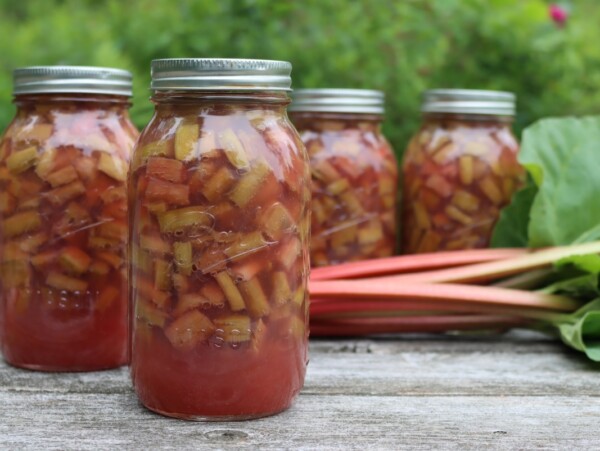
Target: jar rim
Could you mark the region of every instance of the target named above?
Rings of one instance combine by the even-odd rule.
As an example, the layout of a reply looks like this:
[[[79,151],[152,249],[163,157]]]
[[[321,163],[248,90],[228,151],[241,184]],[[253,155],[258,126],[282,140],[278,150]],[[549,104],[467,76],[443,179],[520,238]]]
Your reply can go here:
[[[432,89],[424,92],[422,96],[421,112],[426,113],[447,113],[470,114],[501,116],[514,116],[516,112],[516,97],[514,93],[505,91],[482,90],[470,89]]]
[[[78,93],[83,94],[100,94],[132,97],[132,73],[126,70],[115,68],[88,66],[71,66],[57,65],[55,66],[33,66],[18,68],[13,71],[13,92],[14,96],[26,94]]]
[[[155,92],[173,91],[291,91],[291,63],[285,61],[252,59],[208,58],[171,58],[172,59],[154,59],[151,64],[151,90]]]
[[[325,88],[314,88],[312,89],[303,89],[295,90],[292,94],[292,101],[289,108],[289,112],[319,112],[342,113],[371,114],[380,115],[384,115],[384,109],[385,95],[382,91],[367,89]]]

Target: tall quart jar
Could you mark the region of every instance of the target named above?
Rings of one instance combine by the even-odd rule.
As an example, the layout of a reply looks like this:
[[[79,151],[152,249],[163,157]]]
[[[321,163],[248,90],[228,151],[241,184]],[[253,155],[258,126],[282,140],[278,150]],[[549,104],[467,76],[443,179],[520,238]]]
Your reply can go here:
[[[125,251],[127,232],[126,203],[126,179],[131,150],[138,134],[128,115],[131,93],[131,74],[124,70],[94,67],[49,66],[17,69],[14,73],[14,101],[17,107],[16,116],[7,129],[0,143],[0,292],[4,324],[2,332],[2,350],[6,361],[14,366],[47,371],[88,371],[117,367],[127,363],[127,301]]]
[[[145,407],[168,416],[196,420],[229,420],[257,418],[287,409],[303,385],[307,361],[308,311],[307,296],[310,178],[305,148],[286,115],[291,67],[287,62],[256,60],[216,59],[169,59],[152,61],[152,87],[155,113],[136,146],[132,163],[130,194],[131,295],[134,309],[131,373],[136,392]]]
[[[403,163],[402,220],[402,252],[406,254],[487,247],[500,210],[509,203],[513,194],[524,181],[524,172],[517,160],[518,144],[511,130],[511,125],[515,112],[515,95],[507,92],[453,89],[425,91],[422,107],[423,122],[421,127],[411,140],[405,154]]]
[[[395,251],[396,231],[397,163],[390,145],[381,132],[381,124],[384,112],[384,95],[381,91],[350,89],[308,89],[295,91],[290,109],[292,119],[306,145],[310,160],[312,177],[311,263],[314,267],[392,255]]]

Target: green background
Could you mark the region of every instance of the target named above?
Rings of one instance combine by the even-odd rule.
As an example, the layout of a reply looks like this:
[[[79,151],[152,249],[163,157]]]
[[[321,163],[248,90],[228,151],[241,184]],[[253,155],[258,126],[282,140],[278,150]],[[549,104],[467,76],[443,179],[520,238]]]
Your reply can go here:
[[[149,63],[153,58],[176,57],[236,57],[282,59],[293,62],[293,87],[338,87],[383,89],[387,95],[386,131],[399,155],[419,121],[420,94],[424,89],[446,87],[501,89],[517,92],[518,99],[517,131],[541,116],[600,113],[600,1],[583,0],[560,3],[570,11],[567,23],[561,28],[550,19],[548,0],[367,0],[363,1],[323,0],[286,1],[240,0],[177,1],[173,0],[100,1],[82,0],[0,0],[0,127],[4,128],[14,113],[11,103],[11,71],[18,66],[50,64],[101,65],[127,68],[135,74],[133,114],[136,125],[143,127],[153,110],[149,98]]]

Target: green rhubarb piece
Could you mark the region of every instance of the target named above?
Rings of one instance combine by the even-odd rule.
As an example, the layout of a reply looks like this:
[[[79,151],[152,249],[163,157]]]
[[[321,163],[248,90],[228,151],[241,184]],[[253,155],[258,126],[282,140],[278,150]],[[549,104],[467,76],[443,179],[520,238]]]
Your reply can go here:
[[[223,166],[211,177],[208,179],[203,188],[202,193],[209,201],[214,203],[220,200],[224,194],[228,192],[235,183],[236,179],[231,170],[224,166]]]
[[[90,265],[88,269],[89,273],[97,275],[106,275],[109,273],[111,269],[109,264],[101,260],[94,260]]]
[[[240,311],[245,308],[245,304],[241,294],[234,282],[228,274],[227,272],[224,271],[214,274],[215,279],[223,291],[227,300],[232,311]]]
[[[251,339],[251,321],[249,316],[237,314],[233,314],[216,318],[213,321],[217,334],[221,335],[225,342],[232,343],[238,343],[248,341]]]
[[[55,251],[46,251],[37,254],[31,257],[31,263],[36,269],[40,269],[54,263],[56,260],[57,255]]]
[[[185,166],[179,161],[174,159],[154,156],[147,159],[146,173],[148,176],[157,177],[164,180],[175,183],[183,183],[185,176]]]
[[[292,297],[291,289],[289,284],[288,279],[286,272],[282,271],[276,271],[272,277],[272,296],[274,299],[275,303],[282,305],[290,301]]]
[[[86,273],[92,261],[91,257],[77,247],[73,246],[70,246],[63,249],[60,253],[59,258],[59,262],[66,271],[78,274]]]
[[[190,242],[174,242],[173,247],[174,261],[177,266],[180,273],[187,276],[191,275],[193,262],[192,257],[192,246]]]
[[[157,254],[165,255],[171,253],[171,247],[169,243],[161,239],[159,236],[142,234],[140,237],[140,248],[145,251]]]
[[[39,232],[39,233],[32,235],[27,236],[27,237],[20,241],[19,245],[22,250],[29,253],[36,251],[39,247],[48,241],[48,234],[45,232]]]
[[[268,237],[275,240],[279,240],[287,232],[294,228],[295,223],[290,213],[281,203],[277,202],[270,207],[265,213],[263,220],[263,229]]]
[[[253,318],[259,318],[268,315],[270,310],[269,302],[257,277],[239,284],[240,290],[243,294],[247,310]]]
[[[99,235],[107,238],[114,239],[120,241],[125,241],[127,237],[128,232],[127,228],[127,224],[123,221],[117,220],[111,220],[100,225],[97,230]]]
[[[230,163],[237,169],[245,170],[251,167],[243,145],[236,134],[232,129],[227,129],[218,134],[219,143],[225,153],[226,156]]]
[[[165,335],[170,342],[172,346],[178,349],[188,350],[192,349],[202,342],[206,340],[213,334],[215,327],[211,321],[207,316],[196,310],[191,310],[173,321],[165,330]]]
[[[254,253],[268,246],[268,244],[265,240],[261,232],[255,231],[250,233],[241,235],[240,238],[224,250],[225,255],[230,258],[233,259],[246,256]]]
[[[359,244],[363,245],[376,243],[383,239],[383,230],[380,221],[373,219],[366,224],[360,227],[358,231],[358,240]]]
[[[50,271],[46,279],[46,284],[51,287],[62,290],[74,292],[82,292],[86,290],[89,284],[86,281],[64,275],[64,274],[54,271]]]
[[[117,240],[116,240],[98,236],[92,235],[88,237],[88,247],[92,249],[99,250],[114,250],[118,249],[123,245]]]
[[[152,156],[163,155],[169,155],[169,141],[155,141],[147,144],[142,147],[140,151],[143,161]]]
[[[180,124],[176,131],[174,143],[175,149],[175,155],[176,159],[182,161],[194,156],[199,137],[199,125],[194,121],[193,123],[187,122]]]
[[[3,190],[0,194],[0,212],[4,215],[9,214],[13,212],[16,206],[16,199],[9,193]]]
[[[42,152],[40,156],[36,165],[35,172],[42,180],[46,180],[46,178],[52,171],[54,167],[57,150],[52,148],[43,152]]]
[[[151,326],[155,326],[163,328],[166,322],[167,318],[167,314],[160,310],[160,309],[150,302],[138,299],[136,299],[135,306],[136,319],[144,322]]]
[[[38,230],[42,224],[41,218],[38,212],[30,210],[18,213],[6,219],[2,223],[2,233],[5,238],[9,238]]]
[[[154,284],[157,289],[167,291],[171,288],[171,282],[170,265],[168,261],[158,259],[154,261]],[[149,254],[144,253],[145,257]],[[139,261],[139,255],[138,257],[138,263]],[[148,261],[151,261],[148,257]],[[135,265],[136,260],[134,260]]]
[[[170,299],[170,295],[169,292],[164,291],[156,289],[153,284],[149,279],[143,277],[139,277],[136,279],[135,288],[136,292],[145,299],[152,301],[156,305],[161,309],[165,309]]]
[[[149,253],[141,249],[137,244],[133,243],[131,249],[131,256],[133,267],[145,273],[150,273],[152,269],[153,259]]]
[[[301,307],[305,300],[306,294],[306,290],[302,287],[300,287],[296,289],[292,298],[292,303],[298,307],[299,308]]]
[[[32,146],[23,150],[15,152],[8,157],[6,161],[6,165],[11,173],[16,174],[23,172],[30,168],[34,166],[37,160],[38,156],[37,147]]]
[[[66,185],[56,188],[46,193],[46,197],[54,206],[59,206],[85,193],[86,189],[84,185],[79,181],[75,181]]]
[[[15,241],[9,241],[3,246],[1,257],[3,262],[20,261],[25,261],[29,259],[28,253],[24,251],[21,247],[19,242]]]
[[[98,164],[98,169],[110,177],[118,181],[123,182],[127,179],[127,163],[118,157],[114,155],[109,154],[105,152],[101,152]]]
[[[197,206],[193,206],[174,210],[170,210],[158,216],[161,233],[182,233],[187,229],[191,228],[206,227],[212,226],[213,218],[204,207]]]
[[[123,265],[123,258],[118,255],[114,253],[108,252],[99,252],[96,256],[111,265],[113,268],[118,269]]]
[[[280,261],[286,269],[290,268],[298,258],[301,252],[302,248],[299,239],[295,237],[291,237],[289,240],[281,245],[277,254]]]
[[[46,181],[53,187],[55,188],[59,186],[65,185],[74,181],[78,179],[78,174],[74,167],[69,165],[57,171],[53,172],[46,177]]]
[[[261,186],[266,178],[271,172],[269,165],[265,161],[260,161],[248,172],[244,174],[229,194],[230,199],[239,207],[243,207],[247,205],[258,192],[261,188]]]

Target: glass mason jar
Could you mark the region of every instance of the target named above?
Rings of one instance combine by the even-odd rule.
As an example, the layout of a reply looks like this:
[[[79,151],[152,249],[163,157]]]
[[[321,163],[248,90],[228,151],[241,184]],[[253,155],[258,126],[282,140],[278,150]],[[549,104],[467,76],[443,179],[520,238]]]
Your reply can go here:
[[[390,145],[380,131],[384,110],[384,94],[379,91],[350,89],[309,89],[295,91],[290,109],[292,119],[306,145],[310,160],[312,177],[311,263],[314,267],[392,255],[395,251],[396,239],[397,163]]]
[[[5,360],[14,366],[47,371],[88,371],[117,367],[127,363],[127,297],[125,260],[126,220],[126,178],[131,150],[138,133],[128,117],[131,92],[131,74],[125,70],[90,67],[48,66],[17,69],[14,74],[14,91],[17,114],[0,141],[0,291],[4,321],[2,333],[2,348]]]
[[[131,296],[134,308],[131,372],[134,386],[143,405],[163,415],[194,420],[248,419],[271,415],[287,408],[303,385],[307,361],[308,313],[307,288],[310,190],[308,162],[304,146],[286,115],[291,67],[288,62],[226,59],[168,59],[152,61],[152,88],[155,113],[136,146],[132,163],[130,193]]]
[[[515,111],[515,97],[512,93],[491,91],[443,89],[425,92],[422,106],[423,124],[411,140],[406,151],[403,162],[402,252],[406,254],[487,247],[500,210],[509,203],[513,194],[524,181],[524,171],[517,161],[518,143],[511,130],[511,125]]]

